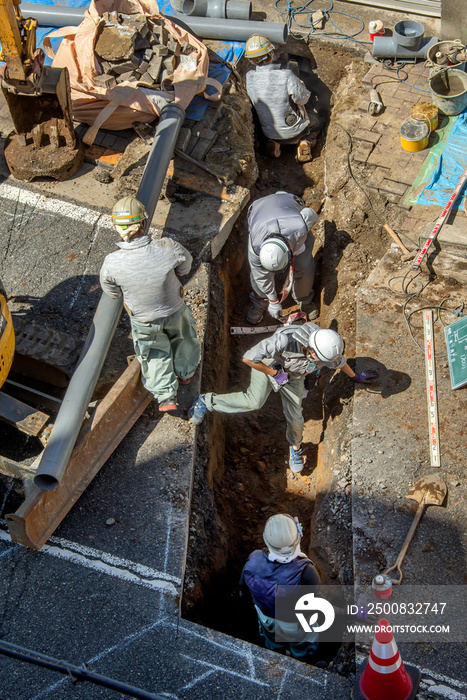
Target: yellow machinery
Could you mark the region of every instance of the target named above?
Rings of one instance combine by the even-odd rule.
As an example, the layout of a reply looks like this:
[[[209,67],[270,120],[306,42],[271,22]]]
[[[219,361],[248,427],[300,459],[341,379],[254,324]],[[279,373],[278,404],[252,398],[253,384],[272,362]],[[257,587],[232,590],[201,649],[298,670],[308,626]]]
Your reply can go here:
[[[0,388],[2,387],[9,373],[13,360],[15,345],[14,331],[12,317],[7,304],[6,294],[0,281]]]
[[[2,89],[15,130],[6,139],[4,149],[5,156],[9,169],[15,178],[28,181],[34,178],[48,176],[62,181],[76,173],[83,161],[82,146],[74,131],[72,117],[68,69],[44,66],[44,52],[36,47],[36,35],[37,21],[31,18],[23,19],[19,7],[19,0],[0,0],[0,34],[1,50],[0,57],[6,64],[1,81]]]

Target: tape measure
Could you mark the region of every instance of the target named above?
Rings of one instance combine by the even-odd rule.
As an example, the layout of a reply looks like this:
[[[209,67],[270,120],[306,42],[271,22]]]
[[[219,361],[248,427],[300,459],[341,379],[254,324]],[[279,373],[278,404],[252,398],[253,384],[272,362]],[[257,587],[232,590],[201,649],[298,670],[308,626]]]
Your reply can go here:
[[[439,434],[436,381],[435,360],[433,325],[433,313],[431,309],[425,309],[423,313],[424,321],[425,355],[426,383],[429,426],[430,454],[431,467],[440,467]]]

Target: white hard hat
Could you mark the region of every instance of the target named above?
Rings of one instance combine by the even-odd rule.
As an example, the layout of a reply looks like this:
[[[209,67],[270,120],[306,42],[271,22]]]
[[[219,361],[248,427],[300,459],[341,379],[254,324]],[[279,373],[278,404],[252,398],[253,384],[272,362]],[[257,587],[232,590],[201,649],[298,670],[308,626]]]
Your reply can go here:
[[[266,523],[263,534],[263,539],[268,548],[272,551],[283,556],[288,556],[293,553],[300,541],[301,537],[301,532],[297,523],[292,516],[285,514],[278,514],[269,518]]]
[[[340,335],[335,331],[328,329],[318,329],[311,332],[308,343],[309,347],[315,351],[319,359],[324,362],[334,362],[341,359],[344,349],[344,343]]]
[[[316,212],[311,208],[303,208],[300,213],[309,231],[311,230],[318,220],[318,216]]]
[[[268,55],[270,52],[274,51],[274,46],[268,38],[261,35],[256,34],[249,37],[246,42],[245,47],[245,54],[246,58],[250,59],[257,58]]]
[[[274,272],[284,269],[290,261],[290,252],[286,244],[281,238],[271,237],[264,242],[261,246],[259,256],[262,267],[269,271]]]
[[[133,196],[127,196],[122,198],[113,206],[112,213],[112,217],[114,225],[122,227],[126,226],[130,226],[141,222],[147,218],[147,214],[143,204]]]

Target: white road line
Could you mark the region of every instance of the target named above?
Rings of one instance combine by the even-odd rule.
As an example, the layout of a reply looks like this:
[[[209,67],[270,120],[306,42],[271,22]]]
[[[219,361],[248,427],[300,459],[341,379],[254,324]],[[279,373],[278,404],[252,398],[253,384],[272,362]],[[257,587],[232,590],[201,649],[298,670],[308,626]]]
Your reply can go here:
[[[4,183],[0,187],[0,197],[13,201],[28,205],[39,210],[44,210],[50,213],[69,218],[73,220],[92,225],[101,217],[106,220],[108,228],[112,228],[111,220],[110,216],[103,216],[98,210],[73,204],[69,202],[40,194],[15,186]]]
[[[181,584],[181,579],[177,577],[125,559],[59,538],[53,537],[49,541],[52,545],[46,544],[37,553],[42,554],[48,554],[97,571],[101,573],[115,577],[125,581],[156,590],[163,591],[175,596],[179,592],[178,588]],[[11,538],[7,532],[0,530],[0,540],[11,542]]]

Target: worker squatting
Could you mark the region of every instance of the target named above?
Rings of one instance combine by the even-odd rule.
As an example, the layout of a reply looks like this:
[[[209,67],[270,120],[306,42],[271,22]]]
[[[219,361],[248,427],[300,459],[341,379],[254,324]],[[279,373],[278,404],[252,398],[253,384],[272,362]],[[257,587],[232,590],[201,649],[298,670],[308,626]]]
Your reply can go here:
[[[289,271],[285,288],[299,305],[304,324],[279,326],[274,334],[250,348],[241,359],[251,369],[249,386],[246,391],[221,394],[212,391],[199,396],[187,414],[191,422],[199,425],[210,411],[231,414],[259,410],[273,391],[281,397],[286,426],[286,438],[289,445],[289,468],[297,474],[303,469],[304,459],[301,446],[304,423],[302,408],[305,378],[323,367],[341,371],[356,383],[368,383],[374,375],[369,370],[355,374],[345,359],[343,338],[334,330],[321,328],[312,321],[319,315],[313,300],[315,271],[312,230],[318,219],[316,212],[291,193],[280,191],[253,202],[248,211],[248,260],[250,268],[251,306],[246,315],[247,323],[259,324],[266,313],[282,321],[282,303],[277,294],[276,275]],[[200,362],[200,345],[193,316],[184,299],[184,290],[178,276],[189,274],[193,258],[186,248],[168,237],[153,241],[146,228],[147,214],[143,205],[134,197],[126,196],[113,206],[112,220],[121,240],[116,251],[106,256],[100,274],[101,285],[105,293],[114,298],[123,297],[124,306],[129,315],[135,352],[140,363],[143,386],[153,394],[161,412],[177,410],[178,384],[188,384]],[[300,629],[296,619],[275,619],[276,585],[319,585],[319,577],[313,564],[300,549],[302,530],[297,520],[286,514],[278,514],[267,521],[264,531],[266,549],[253,552],[243,570],[241,582],[251,593],[257,614],[260,634],[267,648],[284,653],[288,650],[295,658],[313,662],[318,646],[318,634]],[[273,46],[265,37],[253,36],[247,41],[246,54],[257,67],[247,75],[247,90],[270,144],[269,151],[276,156],[280,153],[279,143],[298,143],[297,159],[305,161],[310,154],[309,123],[304,106],[310,95],[295,73],[274,64]],[[276,642],[277,627],[291,642]]]

